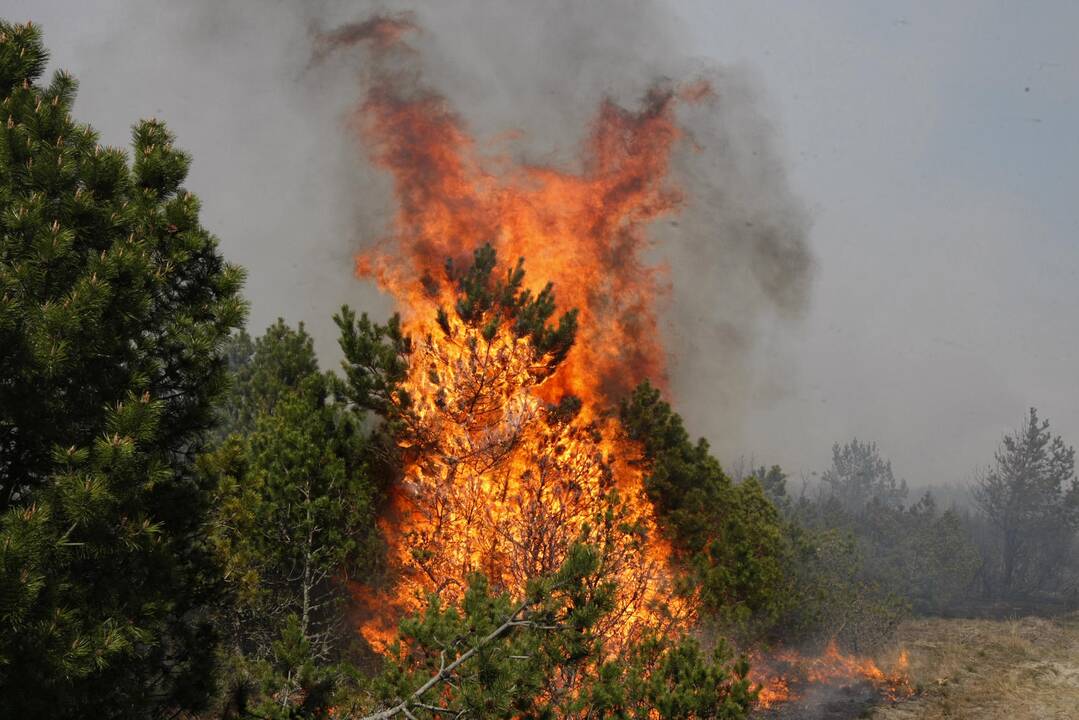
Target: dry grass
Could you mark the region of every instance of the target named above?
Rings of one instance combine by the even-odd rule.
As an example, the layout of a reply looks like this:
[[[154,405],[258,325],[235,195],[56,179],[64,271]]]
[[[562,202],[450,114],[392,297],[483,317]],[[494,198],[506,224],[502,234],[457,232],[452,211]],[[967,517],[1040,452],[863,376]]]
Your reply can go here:
[[[880,707],[871,716],[877,720],[935,720],[940,718],[982,720],[1079,720],[1079,614],[1056,619],[1028,618],[1001,621],[942,619],[922,620],[908,623],[900,629],[900,639],[909,652],[911,680],[922,693],[914,700],[889,707]]]

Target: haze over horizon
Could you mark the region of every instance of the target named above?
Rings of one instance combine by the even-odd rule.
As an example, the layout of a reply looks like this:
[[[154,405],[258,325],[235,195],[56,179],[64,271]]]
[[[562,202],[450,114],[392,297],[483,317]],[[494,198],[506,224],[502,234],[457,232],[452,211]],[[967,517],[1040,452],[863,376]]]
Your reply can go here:
[[[783,465],[792,475],[826,468],[833,441],[872,439],[911,485],[964,482],[976,466],[988,464],[1002,434],[1020,424],[1032,404],[1070,444],[1079,443],[1079,313],[1079,210],[1072,196],[1079,185],[1079,49],[1069,36],[1079,20],[1079,7],[1057,2],[1022,11],[981,2],[925,3],[884,13],[855,2],[789,3],[784,14],[755,2],[702,2],[676,2],[668,20],[688,57],[737,69],[753,80],[755,109],[770,123],[772,142],[793,194],[806,209],[815,269],[808,308],[798,323],[761,314],[751,355],[752,384],[736,431],[718,418],[717,397],[692,373],[675,374],[675,403],[692,432],[710,437],[727,466],[741,456]],[[203,221],[221,240],[224,253],[249,269],[250,330],[257,334],[278,315],[310,325],[325,366],[337,364],[331,315],[344,301],[381,317],[390,304],[352,276],[349,214],[338,212],[357,191],[379,198],[386,181],[357,169],[341,120],[357,92],[346,74],[305,76],[308,31],[276,2],[263,13],[220,11],[211,27],[195,9],[126,0],[84,2],[1,0],[0,16],[42,24],[54,67],[69,69],[81,82],[78,118],[94,125],[108,143],[127,146],[130,124],[144,115],[164,118],[194,160],[189,186],[204,201]],[[483,4],[469,3],[458,23],[482,28]],[[489,62],[490,44],[477,44],[465,74]],[[501,43],[510,48],[530,30],[509,28]],[[351,19],[347,10],[325,2],[327,18]],[[620,4],[653,14],[654,3]],[[116,38],[138,26],[138,37]]]

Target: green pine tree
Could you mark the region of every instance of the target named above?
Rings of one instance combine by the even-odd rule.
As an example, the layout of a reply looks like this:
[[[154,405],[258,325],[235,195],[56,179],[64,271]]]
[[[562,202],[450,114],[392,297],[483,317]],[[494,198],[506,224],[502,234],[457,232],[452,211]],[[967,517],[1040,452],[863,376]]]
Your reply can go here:
[[[995,463],[978,476],[971,489],[978,510],[990,530],[991,541],[983,550],[983,579],[988,594],[1006,598],[1025,597],[1034,592],[1057,590],[1074,555],[1073,547],[1079,530],[1079,479],[1075,467],[1075,449],[1050,430],[1049,420],[1040,420],[1035,408],[1031,408],[1023,425],[1003,439],[995,455]]]
[[[344,407],[334,394],[336,382],[331,375],[319,372],[312,341],[302,325],[295,331],[280,320],[252,343],[241,334],[232,345],[248,344],[253,350],[236,366],[231,407],[237,409],[236,431],[214,452],[201,457],[200,466],[216,487],[211,541],[225,568],[225,577],[235,602],[222,617],[223,632],[228,638],[232,693],[248,695],[238,706],[251,709],[263,717],[320,717],[327,711],[329,699],[349,674],[344,663],[357,636],[348,623],[348,582],[354,575],[370,570],[380,556],[372,514],[378,490],[367,469],[367,441],[361,423],[363,416]]]
[[[190,161],[161,122],[144,120],[134,127],[132,164],[121,150],[99,146],[95,132],[70,117],[77,83],[60,71],[46,87],[36,84],[48,60],[38,27],[0,22],[0,665],[0,717],[146,718],[201,706],[210,691],[213,642],[206,621],[218,573],[201,538],[208,497],[190,462],[215,420],[213,406],[226,381],[222,343],[243,318],[242,270],[223,261],[214,238],[199,225],[197,199],[182,187]]]
[[[226,348],[231,382],[221,410],[222,418],[220,433],[222,438],[233,433],[246,434],[253,431],[256,417],[262,413],[272,413],[278,401],[286,394],[298,388],[303,380],[319,373],[319,368],[312,338],[301,323],[295,331],[280,318],[260,337],[253,340],[245,330],[230,337]]]
[[[620,419],[628,436],[642,445],[642,457],[637,460],[646,468],[645,489],[654,506],[662,529],[672,540],[699,591],[706,608],[724,620],[744,624],[752,618],[756,624],[765,624],[778,610],[782,601],[784,542],[779,514],[754,477],[736,485],[726,475],[704,439],[692,443],[679,415],[661,397],[659,391],[645,381],[621,406]]]

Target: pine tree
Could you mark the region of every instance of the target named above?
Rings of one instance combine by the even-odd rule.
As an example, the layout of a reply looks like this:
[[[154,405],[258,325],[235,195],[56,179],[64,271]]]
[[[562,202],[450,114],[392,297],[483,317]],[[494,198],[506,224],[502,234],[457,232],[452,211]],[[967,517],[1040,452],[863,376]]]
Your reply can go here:
[[[295,331],[280,320],[253,342],[241,334],[232,345],[252,348],[236,366],[231,407],[236,409],[234,431],[217,450],[200,458],[200,467],[215,483],[212,542],[225,568],[226,584],[237,602],[222,616],[223,632],[229,639],[232,691],[249,695],[241,704],[265,717],[319,717],[325,714],[329,699],[347,673],[341,666],[357,636],[347,621],[348,580],[369,569],[379,557],[373,515],[374,501],[378,491],[367,470],[367,445],[361,415],[345,408],[334,394],[335,378],[319,371],[311,337],[301,326]]]
[[[898,557],[894,579],[893,590],[898,591],[903,588],[915,611],[920,614],[939,614],[960,598],[968,591],[978,567],[978,553],[970,533],[955,508],[940,511],[932,494],[927,491],[920,500],[901,514],[895,534],[883,539]]]
[[[821,477],[822,482],[847,512],[858,512],[864,510],[869,503],[875,502],[884,507],[902,509],[908,493],[906,481],[895,479],[890,461],[882,458],[875,443],[858,441],[855,437],[851,442],[841,445],[837,443],[833,445],[833,464]]]
[[[787,513],[791,508],[792,500],[787,491],[787,475],[779,465],[766,466],[762,465],[752,472],[751,476],[755,478],[761,486],[764,493],[781,513]]]
[[[0,641],[0,717],[149,717],[201,705],[211,688],[210,663],[214,645],[205,621],[216,572],[200,539],[208,498],[190,463],[214,421],[213,403],[226,383],[221,343],[243,319],[242,271],[221,259],[216,240],[199,225],[197,199],[182,187],[190,161],[160,121],[142,121],[133,128],[133,164],[121,150],[99,146],[95,132],[70,117],[77,83],[62,71],[46,87],[35,84],[48,61],[38,27],[0,22]]]
[[[229,360],[230,386],[221,410],[222,420],[220,431],[222,438],[232,433],[245,434],[253,431],[256,417],[262,413],[272,413],[279,399],[300,387],[303,380],[318,374],[319,368],[312,338],[301,323],[295,331],[281,317],[254,341],[245,331],[232,335],[225,350]]]
[[[1050,432],[1049,421],[1040,421],[1036,409],[1031,408],[1025,425],[1004,438],[996,454],[995,463],[974,485],[973,494],[979,509],[994,531],[996,543],[983,571],[991,577],[990,588],[1005,597],[1041,589],[1052,589],[1068,564],[1079,523],[1079,479],[1075,471],[1075,450]]]
[[[722,618],[744,624],[752,615],[757,623],[765,622],[778,611],[782,584],[781,560],[785,551],[778,512],[753,476],[735,486],[710,452],[707,441],[691,442],[679,415],[661,397],[659,391],[645,381],[621,406],[620,417],[627,436],[641,444],[643,456],[636,461],[648,468],[645,487],[663,527],[691,572],[706,607]]]

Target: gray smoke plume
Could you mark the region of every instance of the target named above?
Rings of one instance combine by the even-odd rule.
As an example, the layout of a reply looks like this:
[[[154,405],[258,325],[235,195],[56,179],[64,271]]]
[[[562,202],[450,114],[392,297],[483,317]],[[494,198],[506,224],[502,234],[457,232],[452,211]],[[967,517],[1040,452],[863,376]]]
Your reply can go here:
[[[325,366],[337,364],[332,314],[344,301],[380,317],[391,309],[387,299],[352,276],[352,254],[384,236],[394,209],[389,179],[371,165],[346,125],[349,113],[362,95],[366,69],[355,56],[341,55],[313,63],[316,35],[379,14],[409,11],[420,32],[409,40],[418,55],[401,73],[422,73],[424,82],[444,95],[474,136],[522,162],[575,170],[581,144],[603,96],[632,109],[656,81],[708,79],[716,92],[708,102],[682,105],[678,116],[688,135],[676,152],[674,181],[686,195],[683,210],[654,224],[654,261],[669,266],[671,291],[663,316],[673,398],[694,433],[710,437],[724,454],[740,451],[742,419],[757,387],[783,385],[754,358],[762,325],[775,319],[796,320],[804,314],[812,276],[807,215],[788,188],[776,135],[762,106],[759,84],[746,68],[718,67],[682,52],[679,25],[662,4],[654,1],[418,2],[388,6],[337,0],[200,2],[155,5],[131,0],[103,7],[101,17],[70,44],[87,65],[114,69],[108,78],[83,74],[79,115],[99,127],[111,143],[126,144],[123,124],[148,115],[163,116],[195,159],[190,185],[204,198],[204,222],[221,237],[225,253],[250,269],[247,293],[252,302],[251,330],[258,332],[277,316],[309,323]],[[52,36],[43,17],[48,45],[63,48],[66,39]]]
[[[686,195],[681,213],[654,225],[655,260],[670,267],[671,292],[665,315],[665,342],[671,356],[671,390],[691,429],[715,440],[722,451],[734,452],[741,442],[742,420],[754,388],[768,379],[754,376],[754,351],[761,321],[771,315],[794,321],[804,313],[812,274],[807,215],[789,191],[774,132],[760,105],[756,79],[744,68],[721,68],[679,52],[679,27],[658,3],[506,3],[479,2],[410,4],[421,33],[408,41],[420,54],[412,70],[423,73],[423,82],[441,92],[478,138],[499,142],[521,162],[575,169],[580,147],[600,100],[606,96],[631,109],[653,84],[664,79],[682,82],[704,77],[716,92],[707,102],[681,105],[679,120],[688,132],[675,157],[675,182]],[[512,144],[503,138],[514,130]]]

